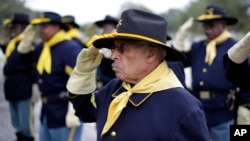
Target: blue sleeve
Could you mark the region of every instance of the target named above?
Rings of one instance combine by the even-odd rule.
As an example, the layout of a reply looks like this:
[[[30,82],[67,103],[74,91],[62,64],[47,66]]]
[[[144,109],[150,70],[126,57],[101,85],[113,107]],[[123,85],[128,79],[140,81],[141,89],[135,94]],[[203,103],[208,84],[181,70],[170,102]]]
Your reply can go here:
[[[74,65],[75,67],[77,57],[82,48],[82,47],[77,44],[73,41],[69,41],[69,43],[68,41],[66,46],[68,47],[65,47],[65,51],[63,52],[66,54],[63,54],[64,60],[66,65],[70,66],[70,67],[74,68]]]
[[[243,88],[250,89],[250,83],[245,83],[248,82],[250,79],[250,58],[242,63],[241,64],[237,64],[230,59],[229,60],[228,54],[225,54],[223,57],[223,61],[225,77],[230,81],[236,85]]]
[[[185,117],[183,119],[180,123],[179,127],[176,132],[175,139],[173,140],[178,141],[210,141],[210,138],[208,133],[208,129],[205,121],[206,121],[204,114],[201,110],[202,109],[197,109],[189,114]]]
[[[72,103],[75,110],[75,115],[78,116],[81,121],[86,122],[96,122],[96,109],[91,102],[91,94],[85,95],[76,95],[69,93],[70,98],[69,99]]]

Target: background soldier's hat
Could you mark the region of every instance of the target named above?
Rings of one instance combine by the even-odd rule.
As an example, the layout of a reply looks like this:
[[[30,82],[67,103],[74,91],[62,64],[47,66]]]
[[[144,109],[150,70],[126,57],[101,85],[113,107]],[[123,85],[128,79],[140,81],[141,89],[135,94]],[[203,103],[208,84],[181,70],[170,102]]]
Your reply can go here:
[[[32,24],[34,25],[38,25],[46,23],[51,23],[60,25],[63,29],[67,29],[66,25],[62,22],[62,18],[58,13],[52,12],[43,12],[40,18],[36,18],[31,21]]]
[[[117,26],[117,31],[113,33],[107,34],[105,34],[101,37],[93,41],[93,45],[98,48],[100,48],[104,47],[109,48],[114,44],[114,40],[117,39],[129,39],[145,41],[153,43],[158,45],[166,49],[167,53],[166,60],[169,61],[182,61],[186,58],[183,54],[176,50],[166,45],[167,37],[167,22],[163,17],[150,13],[134,9],[130,9],[123,12]]]
[[[118,23],[118,19],[113,17],[109,15],[106,15],[104,19],[99,21],[95,21],[97,22],[93,23],[99,27],[103,27],[102,26],[107,23],[112,24],[116,26]]]
[[[3,23],[5,25],[14,24],[18,23],[29,24],[30,23],[29,18],[30,17],[26,14],[22,13],[16,13],[12,16],[14,17],[10,19],[5,19]]]
[[[218,6],[212,5],[208,5],[210,6],[207,6],[204,14],[200,15],[197,19],[197,21],[202,22],[211,21],[209,20],[224,19],[226,21],[227,25],[233,25],[237,23],[238,22],[237,18],[232,17],[228,17],[226,14],[226,13],[223,8],[222,8]]]
[[[64,23],[73,25],[75,28],[79,28],[79,25],[76,23],[75,18],[75,17],[71,15],[67,15],[63,17],[62,18],[62,22]]]

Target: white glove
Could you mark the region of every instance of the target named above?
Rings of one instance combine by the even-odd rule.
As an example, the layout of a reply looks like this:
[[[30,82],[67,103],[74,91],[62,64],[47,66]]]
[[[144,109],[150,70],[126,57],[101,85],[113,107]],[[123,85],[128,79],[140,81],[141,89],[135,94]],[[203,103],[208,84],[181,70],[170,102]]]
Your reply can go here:
[[[96,70],[99,65],[100,65],[102,57],[102,53],[96,48],[92,46],[86,49],[85,48],[79,53],[77,58],[76,65],[74,68],[73,72],[71,74],[66,86],[68,91],[74,94],[82,95],[85,94],[89,94],[95,90],[96,86],[95,82],[96,78]]]
[[[248,58],[250,51],[250,32],[248,32],[245,36],[232,47],[228,50],[228,55],[230,59],[234,62],[238,64],[242,63]]]
[[[188,34],[190,31],[193,24],[193,17],[190,17],[185,23],[181,25],[181,26],[177,32],[175,36],[175,40],[174,38],[173,43],[174,48],[180,51],[184,51],[184,42],[188,35]]]
[[[41,98],[41,90],[40,92],[39,88],[37,84],[33,84],[32,87],[32,94],[31,101],[34,103],[38,102]]]
[[[33,40],[34,41],[36,34],[36,32],[33,26],[34,25],[29,25],[25,28],[24,33],[24,38],[20,43],[17,48],[19,53],[24,53],[22,54],[28,53],[32,51],[34,51],[34,46],[32,44]]]
[[[107,48],[104,48],[100,49],[101,52],[105,58],[110,59],[111,58],[111,54],[112,54],[111,50]]]
[[[68,102],[68,108],[66,116],[66,126],[70,128],[73,127],[79,126],[80,125],[80,121],[78,117],[75,115],[75,111],[71,102]]]

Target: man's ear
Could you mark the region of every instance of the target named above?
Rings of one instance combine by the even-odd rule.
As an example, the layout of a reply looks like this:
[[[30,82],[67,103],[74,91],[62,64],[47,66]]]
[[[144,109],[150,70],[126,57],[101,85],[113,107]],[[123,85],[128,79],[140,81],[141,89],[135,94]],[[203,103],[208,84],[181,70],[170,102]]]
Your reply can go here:
[[[155,59],[156,57],[157,59],[158,54],[158,50],[155,48],[151,47],[147,49],[147,56],[146,56],[149,61],[151,61]]]

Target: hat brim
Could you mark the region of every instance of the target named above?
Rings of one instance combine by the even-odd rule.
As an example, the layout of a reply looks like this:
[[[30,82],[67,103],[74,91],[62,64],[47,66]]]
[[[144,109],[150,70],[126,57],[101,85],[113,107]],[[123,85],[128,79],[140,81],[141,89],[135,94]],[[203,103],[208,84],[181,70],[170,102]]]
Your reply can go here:
[[[45,23],[50,23],[51,21],[51,19],[47,18],[35,18],[37,19],[33,19],[31,22],[31,24],[36,25],[42,24]]]
[[[73,20],[68,18],[63,18],[62,21],[64,24],[68,24],[72,25],[76,28],[77,28],[81,27]]]
[[[75,28],[80,28],[80,26],[78,24],[74,23],[72,23]]]
[[[238,19],[231,17],[214,17],[212,18],[207,18],[201,19],[197,19],[198,22],[205,22],[215,20],[220,20],[221,19],[226,21],[227,25],[235,25],[238,21]]]
[[[57,24],[57,25],[61,26],[61,29],[62,27],[65,31],[67,28],[67,26],[63,23],[61,22],[53,21],[49,18],[35,18],[37,19],[33,19],[31,22],[31,24],[35,25],[39,25],[49,23]]]
[[[119,36],[115,37],[106,37],[98,39],[93,42],[93,45],[97,48],[111,48],[114,44],[114,40],[119,39],[125,39],[140,40],[147,41],[149,40],[140,39],[142,38],[128,37],[122,36]],[[165,49],[166,49],[167,53],[167,55],[165,59],[168,61],[184,61],[186,58],[186,56],[182,53],[166,45],[156,43],[152,42],[153,43],[159,45]]]
[[[27,21],[22,20],[24,21],[19,20],[18,22],[18,20],[6,19],[5,19],[3,23],[3,25],[17,24],[20,24],[18,23],[23,24],[28,24],[31,22]]]

